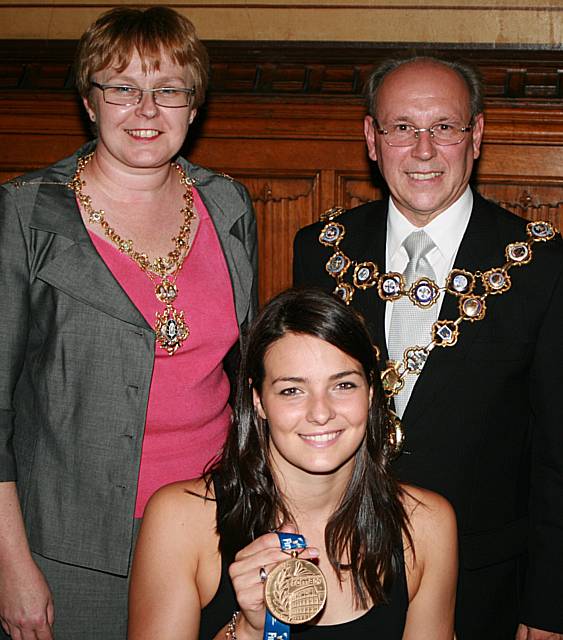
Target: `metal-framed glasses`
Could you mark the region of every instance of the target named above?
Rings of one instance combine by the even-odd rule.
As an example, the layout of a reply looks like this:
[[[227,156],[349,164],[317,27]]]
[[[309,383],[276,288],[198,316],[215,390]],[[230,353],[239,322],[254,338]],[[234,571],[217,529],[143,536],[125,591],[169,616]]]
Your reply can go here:
[[[422,132],[429,132],[430,137],[435,144],[442,146],[454,145],[461,143],[464,139],[466,133],[472,130],[473,126],[471,123],[464,127],[460,127],[454,124],[446,122],[438,123],[428,128],[418,128],[408,124],[400,123],[393,125],[388,128],[381,128],[375,120],[374,127],[377,132],[382,135],[384,140],[389,146],[398,147],[405,147],[412,146],[416,144]]]
[[[125,85],[102,84],[91,80],[91,85],[101,90],[103,94],[104,101],[109,104],[124,106],[132,106],[140,103],[144,93],[151,93],[155,104],[163,107],[174,108],[189,107],[195,94],[195,88],[162,87],[150,89],[142,89],[138,87]]]

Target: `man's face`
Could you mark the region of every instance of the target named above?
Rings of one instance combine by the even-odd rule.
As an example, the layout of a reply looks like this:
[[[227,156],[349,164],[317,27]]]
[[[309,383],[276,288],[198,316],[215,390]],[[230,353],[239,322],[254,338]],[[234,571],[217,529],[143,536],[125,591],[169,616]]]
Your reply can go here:
[[[465,190],[469,181],[474,161],[479,155],[483,126],[483,117],[481,113],[475,119],[472,130],[465,134],[461,143],[447,146],[437,146],[427,131],[421,132],[415,144],[409,147],[391,147],[384,141],[385,135],[377,133],[372,117],[366,116],[364,124],[364,130],[370,158],[378,163],[381,172],[389,187],[394,203],[407,219],[416,226],[423,227],[457,200]],[[420,128],[428,128],[438,124],[448,122],[460,128],[467,126],[471,120],[469,91],[461,77],[454,71],[442,65],[425,60],[406,64],[392,72],[383,80],[377,95],[376,113],[378,126],[389,131],[394,125],[405,124]]]

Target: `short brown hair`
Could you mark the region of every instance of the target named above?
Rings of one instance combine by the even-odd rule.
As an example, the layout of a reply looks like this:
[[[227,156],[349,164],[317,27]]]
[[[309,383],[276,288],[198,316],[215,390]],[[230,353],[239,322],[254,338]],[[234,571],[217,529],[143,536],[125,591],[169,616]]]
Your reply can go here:
[[[467,64],[433,56],[413,56],[402,58],[393,58],[383,61],[370,75],[366,83],[364,91],[368,112],[377,121],[377,93],[385,78],[399,67],[416,62],[425,62],[445,66],[458,74],[465,83],[469,92],[469,105],[472,119],[484,111],[483,85],[481,76],[477,70]]]
[[[140,9],[125,7],[117,7],[102,14],[88,29],[82,36],[79,42],[75,62],[75,76],[77,89],[82,97],[87,97],[91,88],[92,74],[111,66],[120,72],[127,67],[136,49],[143,61],[143,71],[159,69],[161,55],[166,54],[179,66],[188,66],[193,75],[195,88],[194,107],[198,107],[203,103],[208,82],[209,64],[207,52],[204,46],[198,38],[194,26],[190,20],[171,8],[159,6]]]

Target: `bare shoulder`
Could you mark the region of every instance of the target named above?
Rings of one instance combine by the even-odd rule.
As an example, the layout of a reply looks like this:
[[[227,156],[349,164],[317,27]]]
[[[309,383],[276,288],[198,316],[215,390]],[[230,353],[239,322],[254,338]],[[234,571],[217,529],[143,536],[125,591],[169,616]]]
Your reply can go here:
[[[165,523],[168,528],[184,528],[189,524],[191,532],[200,529],[207,531],[214,530],[216,514],[216,503],[212,485],[208,485],[203,478],[172,483],[161,488],[152,496],[147,505],[143,519],[143,529],[150,524],[161,525]]]
[[[133,578],[144,570],[148,573],[162,570],[166,562],[173,560],[175,574],[180,570],[187,575],[195,576],[198,566],[213,558],[217,552],[216,517],[216,504],[212,492],[203,480],[174,482],[161,488],[150,499],[145,510],[136,546],[133,567]],[[185,543],[190,539],[190,544]]]
[[[455,512],[448,500],[434,492],[410,485],[402,485],[402,499],[409,522],[410,540],[404,535],[405,564],[407,571],[407,580],[411,602],[418,593],[424,578],[427,584],[431,584],[432,576],[449,576],[454,584],[457,573],[457,528]]]
[[[410,530],[417,555],[426,555],[426,551],[430,551],[440,545],[456,546],[457,534],[457,527],[455,511],[447,499],[435,492],[411,485],[401,485],[403,506],[409,519]]]
[[[402,500],[406,513],[413,528],[422,530],[440,523],[447,525],[455,524],[456,519],[454,510],[449,501],[438,493],[425,489],[411,485],[401,485],[402,493]]]
[[[214,496],[203,481],[185,481],[167,485],[156,492],[150,500],[145,511],[134,554],[129,595],[129,637],[136,640],[152,638],[196,638],[199,621],[200,603],[209,603],[219,584],[221,568],[216,531],[216,513]]]

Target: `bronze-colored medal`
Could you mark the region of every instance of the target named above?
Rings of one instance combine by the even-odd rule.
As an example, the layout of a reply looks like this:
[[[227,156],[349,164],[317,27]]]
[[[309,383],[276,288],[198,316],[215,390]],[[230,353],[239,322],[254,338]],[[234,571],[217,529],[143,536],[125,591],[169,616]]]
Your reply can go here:
[[[307,622],[315,618],[324,607],[326,600],[327,588],[326,581],[322,572],[317,566],[308,560],[300,559],[294,555],[291,558],[278,564],[268,575],[265,584],[265,598],[267,608],[274,617],[287,624],[299,624]]]

